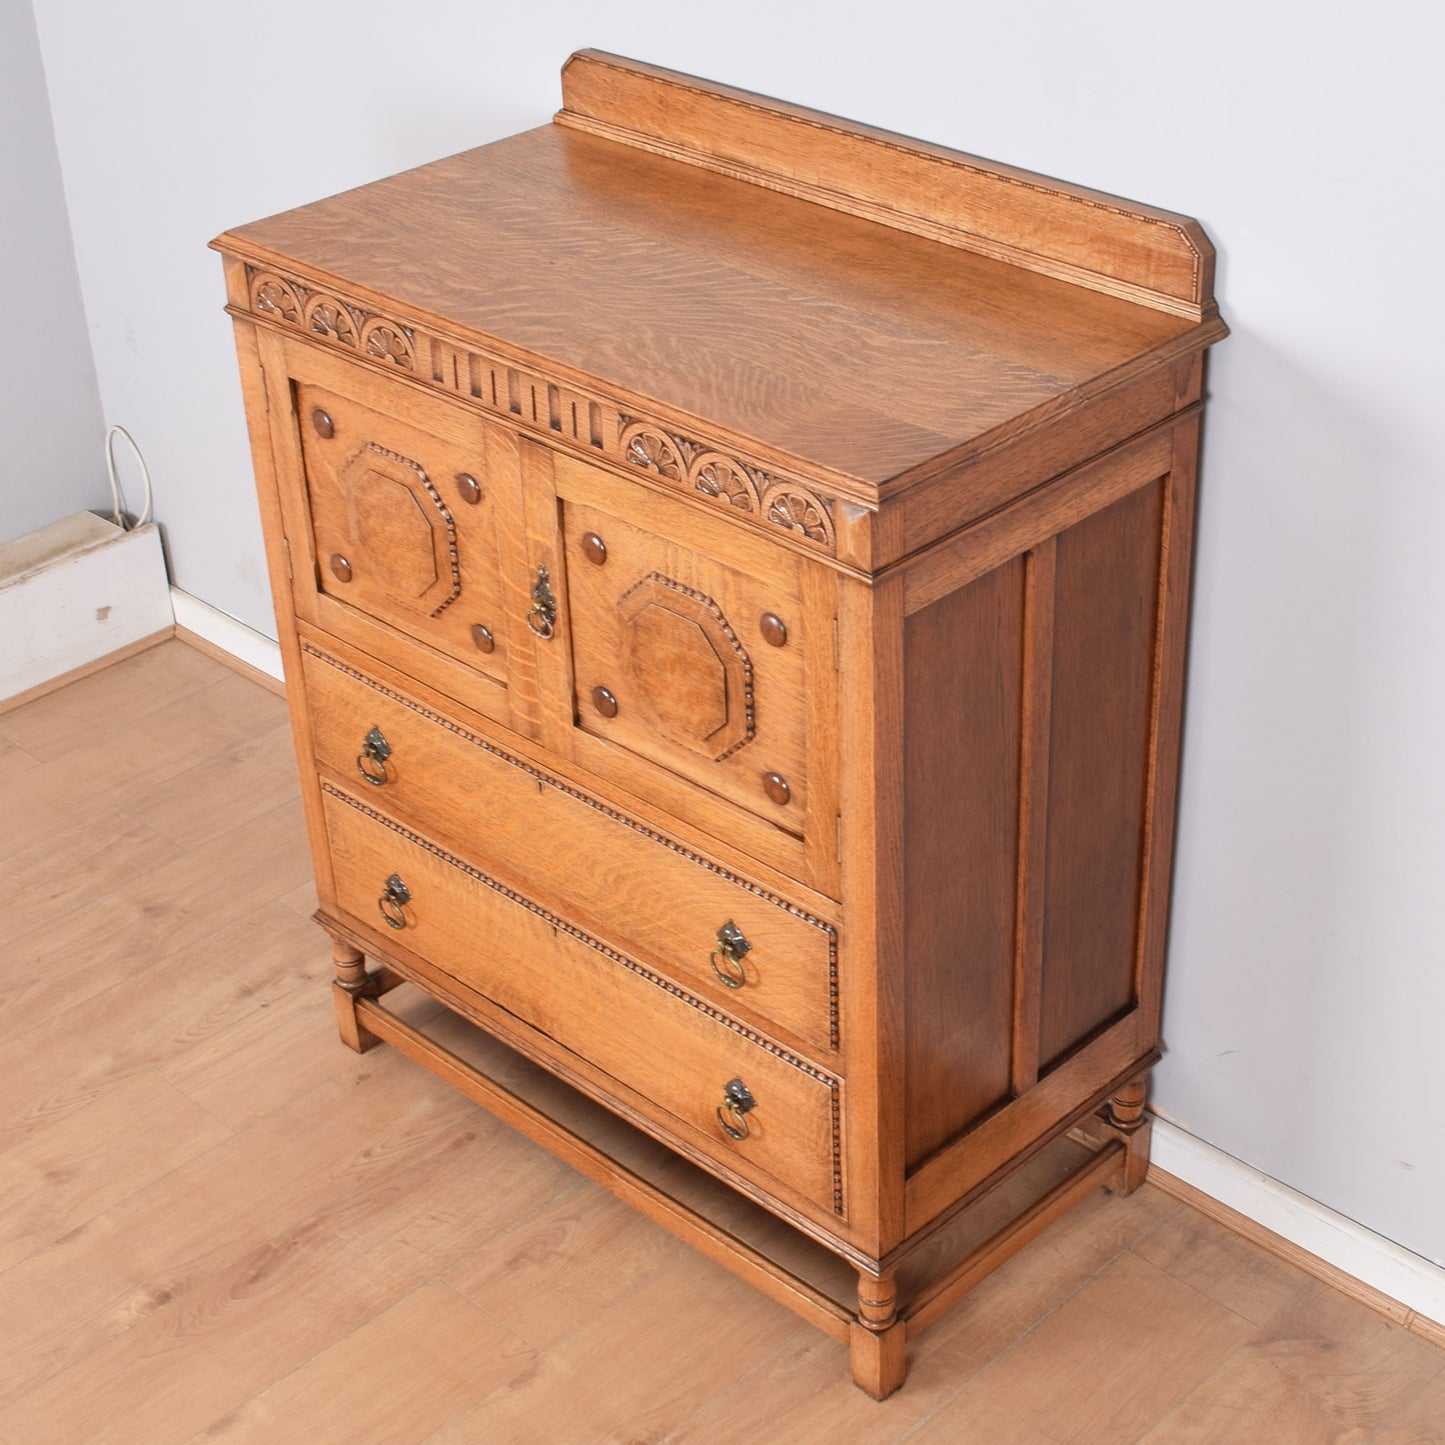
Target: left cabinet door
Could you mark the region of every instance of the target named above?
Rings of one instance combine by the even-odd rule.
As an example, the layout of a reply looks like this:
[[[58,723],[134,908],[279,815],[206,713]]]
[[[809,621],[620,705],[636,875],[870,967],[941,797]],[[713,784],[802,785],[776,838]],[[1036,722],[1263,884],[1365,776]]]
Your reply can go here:
[[[509,449],[497,446],[490,426],[480,418],[412,386],[288,340],[272,349],[266,384],[291,556],[292,582],[298,617],[445,691],[468,706],[502,721],[511,721],[507,686],[513,649],[530,645],[512,624],[526,611],[507,564],[508,539],[521,531],[519,483]]]

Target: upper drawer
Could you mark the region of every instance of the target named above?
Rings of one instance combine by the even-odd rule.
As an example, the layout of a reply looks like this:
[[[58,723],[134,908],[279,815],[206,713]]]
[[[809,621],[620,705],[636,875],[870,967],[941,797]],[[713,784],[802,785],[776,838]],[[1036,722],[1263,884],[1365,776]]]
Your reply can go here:
[[[374,624],[382,623],[503,684],[508,672],[507,606],[498,535],[519,507],[515,474],[491,463],[486,426],[454,408],[405,386],[300,347],[287,348],[300,456],[303,515],[312,535],[313,567],[300,584],[302,609],[327,628],[374,649],[381,645]]]
[[[323,771],[363,792],[570,918],[635,953],[717,1004],[821,1051],[838,1047],[836,933],[826,922],[669,838],[308,644],[302,659],[317,762]],[[373,757],[363,752],[374,729]]]

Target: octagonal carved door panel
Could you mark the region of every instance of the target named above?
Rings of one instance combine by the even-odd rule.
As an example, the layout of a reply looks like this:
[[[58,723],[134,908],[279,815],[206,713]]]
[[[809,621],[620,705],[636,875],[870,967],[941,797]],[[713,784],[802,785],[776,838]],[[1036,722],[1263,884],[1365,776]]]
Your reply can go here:
[[[806,616],[801,562],[788,552],[753,546],[730,529],[718,536],[691,512],[666,498],[633,492],[621,506],[602,474],[558,457],[556,475],[562,513],[579,758],[636,786],[638,759],[693,781],[797,837],[803,836],[810,806],[806,684],[818,630]]]
[[[375,624],[395,629],[502,683],[507,679],[512,604],[498,546],[515,478],[491,474],[486,426],[451,407],[384,380],[327,365],[329,358],[306,358],[304,376],[291,380],[311,532],[316,621],[370,649],[379,645]]]

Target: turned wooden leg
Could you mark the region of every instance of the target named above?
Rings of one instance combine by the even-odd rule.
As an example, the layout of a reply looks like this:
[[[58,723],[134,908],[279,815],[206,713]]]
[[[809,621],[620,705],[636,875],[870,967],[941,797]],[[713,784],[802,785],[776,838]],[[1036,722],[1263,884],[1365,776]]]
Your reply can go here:
[[[860,1270],[857,1300],[857,1319],[850,1327],[850,1361],[854,1383],[876,1399],[882,1400],[902,1385],[906,1375],[905,1346],[905,1324],[896,1313],[896,1281],[892,1272],[879,1276]]]
[[[1123,1086],[1108,1102],[1099,1113],[1107,1128],[1123,1141],[1127,1151],[1121,1179],[1111,1186],[1114,1193],[1125,1195],[1134,1192],[1144,1181],[1148,1169],[1151,1129],[1151,1120],[1144,1107],[1147,1093],[1147,1074]]]
[[[350,944],[338,939],[333,939],[332,950],[337,977],[332,984],[340,1037],[347,1046],[358,1052],[364,1052],[381,1041],[363,1025],[356,1012],[355,1004],[358,997],[371,996],[375,993],[374,983],[367,973],[364,955]]]

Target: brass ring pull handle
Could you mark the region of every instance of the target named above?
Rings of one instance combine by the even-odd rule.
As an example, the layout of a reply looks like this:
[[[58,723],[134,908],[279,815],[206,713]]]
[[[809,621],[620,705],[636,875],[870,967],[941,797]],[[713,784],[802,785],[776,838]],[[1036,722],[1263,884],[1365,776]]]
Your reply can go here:
[[[742,963],[743,956],[750,951],[751,945],[736,924],[730,920],[717,929],[718,948],[711,953],[710,960],[713,973],[723,985],[731,989],[739,989],[746,984],[746,973]]]
[[[373,726],[364,737],[362,751],[357,755],[356,764],[361,776],[369,783],[375,786],[384,786],[390,779],[385,761],[390,757],[392,749],[379,728]]]
[[[411,900],[411,895],[407,886],[398,874],[393,873],[386,880],[383,891],[378,900],[378,908],[388,926],[396,930],[404,929],[408,923],[404,909]]]
[[[718,1122],[725,1134],[736,1140],[746,1140],[751,1132],[745,1115],[756,1106],[756,1102],[745,1084],[737,1077],[724,1085],[724,1101],[716,1110]]]
[[[554,636],[557,616],[556,599],[551,587],[548,569],[540,565],[537,569],[537,579],[532,590],[533,605],[526,617],[527,625],[538,636],[548,641]]]

